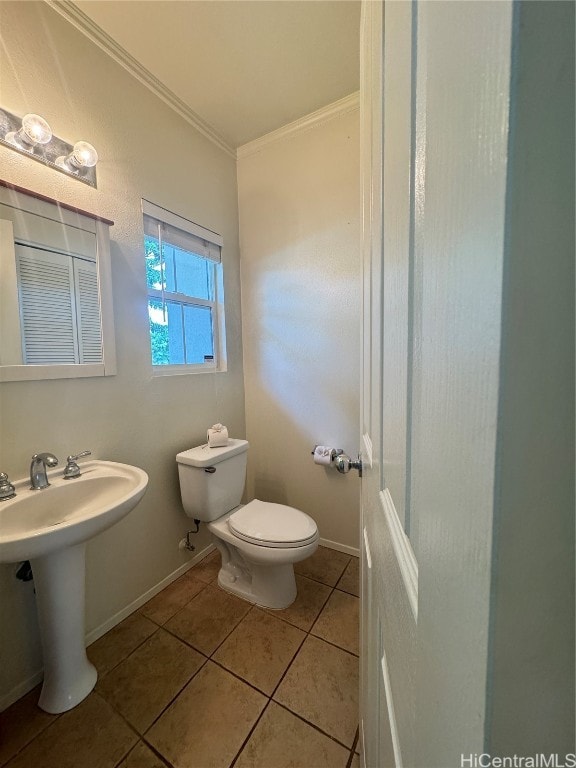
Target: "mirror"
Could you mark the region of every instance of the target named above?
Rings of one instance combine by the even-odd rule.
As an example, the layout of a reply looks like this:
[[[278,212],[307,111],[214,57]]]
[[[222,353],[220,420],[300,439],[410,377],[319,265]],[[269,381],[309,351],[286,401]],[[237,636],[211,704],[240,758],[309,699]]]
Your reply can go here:
[[[112,222],[7,183],[0,181],[0,381],[9,381],[113,375],[116,371],[112,313],[109,241],[109,228]]]

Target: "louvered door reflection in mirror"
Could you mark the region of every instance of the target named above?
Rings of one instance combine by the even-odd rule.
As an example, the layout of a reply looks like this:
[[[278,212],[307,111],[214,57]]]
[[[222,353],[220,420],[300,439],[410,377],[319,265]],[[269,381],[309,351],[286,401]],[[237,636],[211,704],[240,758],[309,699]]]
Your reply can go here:
[[[115,360],[111,302],[108,230],[111,222],[36,195],[0,184],[0,381],[109,375],[115,373]]]

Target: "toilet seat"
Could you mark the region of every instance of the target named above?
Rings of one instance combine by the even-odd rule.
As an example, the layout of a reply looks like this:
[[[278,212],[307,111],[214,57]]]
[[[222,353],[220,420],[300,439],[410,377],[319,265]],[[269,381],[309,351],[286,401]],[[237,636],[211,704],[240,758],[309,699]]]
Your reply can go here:
[[[314,521],[305,513],[297,509],[280,504],[256,500],[250,502],[233,513],[227,520],[229,529],[233,535],[245,541],[261,546],[277,548],[292,548],[304,546],[314,541],[318,535],[317,527]]]

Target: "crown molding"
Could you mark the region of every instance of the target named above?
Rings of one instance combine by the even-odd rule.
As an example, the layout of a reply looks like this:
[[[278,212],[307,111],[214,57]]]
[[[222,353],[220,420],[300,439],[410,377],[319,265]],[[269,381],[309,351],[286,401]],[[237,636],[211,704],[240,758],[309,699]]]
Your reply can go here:
[[[316,111],[294,121],[253,141],[246,143],[238,148],[236,154],[238,159],[249,156],[258,152],[272,144],[314,128],[334,118],[359,109],[359,92],[355,92]]]
[[[96,24],[70,0],[45,0],[46,3],[99,47],[133,76],[204,136],[230,156],[236,158],[236,151],[213,128],[124,49]]]

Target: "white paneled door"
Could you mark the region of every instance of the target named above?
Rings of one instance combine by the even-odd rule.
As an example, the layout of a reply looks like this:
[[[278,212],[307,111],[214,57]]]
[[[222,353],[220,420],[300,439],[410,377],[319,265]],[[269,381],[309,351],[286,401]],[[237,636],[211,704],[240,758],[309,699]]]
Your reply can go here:
[[[412,334],[409,298],[413,279],[409,257],[413,223],[411,216],[412,71],[411,67],[413,4],[368,2],[363,6],[362,47],[362,149],[364,315],[363,319],[362,496],[362,607],[361,734],[365,767],[412,765],[413,759],[415,698],[414,687],[417,608],[417,566],[409,536],[410,524],[406,495],[407,481],[408,404]]]
[[[510,82],[513,30],[513,3],[417,2],[363,2],[361,56],[361,154],[363,217],[363,319],[361,449],[363,462],[361,536],[362,609],[361,626],[361,745],[364,768],[459,768],[462,756],[483,753],[486,716],[495,458],[496,454]]]

